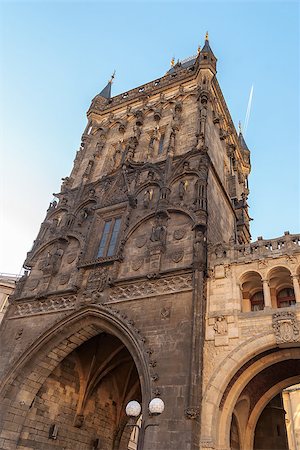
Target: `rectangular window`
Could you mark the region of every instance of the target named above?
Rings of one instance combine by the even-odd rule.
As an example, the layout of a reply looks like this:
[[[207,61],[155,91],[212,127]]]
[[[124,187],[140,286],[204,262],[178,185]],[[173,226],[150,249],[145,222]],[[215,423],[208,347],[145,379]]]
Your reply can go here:
[[[165,135],[163,133],[160,138],[158,150],[158,154],[162,154],[163,150],[164,139]]]
[[[121,218],[117,217],[106,221],[105,222],[101,238],[97,255],[97,258],[113,256],[116,248],[118,236],[120,229],[121,222]]]

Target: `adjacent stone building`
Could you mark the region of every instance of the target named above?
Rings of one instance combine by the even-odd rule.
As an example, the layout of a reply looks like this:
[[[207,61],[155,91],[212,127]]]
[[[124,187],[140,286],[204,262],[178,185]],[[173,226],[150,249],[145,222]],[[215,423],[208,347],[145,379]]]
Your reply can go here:
[[[241,132],[236,132],[216,77],[216,60],[206,35],[205,45],[197,55],[177,63],[162,77],[118,96],[111,97],[111,81],[93,100],[87,114],[88,121],[70,176],[63,179],[61,190],[50,205],[35,242],[25,261],[25,274],[19,281],[1,328],[1,422],[0,447],[4,449],[86,449],[123,450],[134,447],[125,406],[132,399],[142,403],[143,419],[160,425],[146,429],[144,450],[259,449],[277,432],[277,448],[287,448],[285,432],[281,428],[285,416],[280,402],[277,417],[264,412],[268,404],[285,388],[300,381],[299,289],[300,236],[287,233],[282,238],[251,243],[247,199],[249,193],[250,153]],[[147,407],[152,397],[162,397],[166,410],[160,417],[148,417]],[[264,420],[274,425],[264,433]]]

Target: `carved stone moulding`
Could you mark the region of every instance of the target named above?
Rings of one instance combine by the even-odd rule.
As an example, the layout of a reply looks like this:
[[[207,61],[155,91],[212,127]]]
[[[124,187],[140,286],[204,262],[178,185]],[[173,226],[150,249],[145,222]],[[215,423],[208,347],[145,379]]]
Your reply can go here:
[[[192,274],[184,274],[182,275],[177,275],[170,277],[148,280],[133,284],[128,284],[112,288],[109,298],[110,302],[141,298],[162,295],[169,293],[191,290],[192,288]]]
[[[68,310],[75,309],[76,303],[76,296],[73,295],[68,297],[61,297],[51,298],[44,300],[34,300],[30,302],[24,302],[14,305],[11,314],[8,318],[11,319],[36,315],[45,314],[53,312],[58,312],[64,310]]]

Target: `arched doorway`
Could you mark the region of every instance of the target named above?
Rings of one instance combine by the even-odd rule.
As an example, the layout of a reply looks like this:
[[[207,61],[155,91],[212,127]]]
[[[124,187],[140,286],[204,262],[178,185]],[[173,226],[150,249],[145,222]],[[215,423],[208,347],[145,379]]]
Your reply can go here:
[[[225,358],[210,379],[203,398],[202,423],[201,433],[205,438],[205,448],[220,448],[228,450],[254,450],[255,428],[264,409],[271,400],[285,388],[300,382],[300,348],[296,342],[289,347],[287,343],[280,347],[274,341],[274,334],[261,334],[258,338],[249,340],[247,344],[241,345]]]
[[[233,408],[230,430],[230,448],[241,450],[268,450],[289,450],[285,424],[285,413],[281,396],[281,390],[300,379],[300,349],[284,349],[276,348],[268,351],[252,359],[240,373],[232,387],[226,394],[227,398],[223,399],[225,410],[230,401],[230,397],[236,389],[240,391]],[[231,436],[236,434],[235,428],[239,430],[239,445],[234,445]]]
[[[25,352],[5,378],[1,391],[2,415],[2,431],[6,433],[7,417],[14,413],[18,421],[18,428],[14,434],[14,448],[38,448],[83,449],[127,450],[132,428],[126,426],[125,405],[130,400],[136,399],[144,405],[149,403],[150,377],[144,345],[141,337],[130,324],[119,315],[107,309],[93,306],[89,306],[74,313],[58,322],[37,339]]]
[[[116,337],[103,331],[79,346],[66,357],[60,363],[47,378],[37,393],[28,412],[24,422],[20,436],[19,445],[27,446],[34,441],[35,445],[54,444],[60,448],[84,449],[99,448],[106,450],[127,450],[131,431],[125,427],[127,420],[125,412],[125,407],[128,401],[134,399],[141,401],[141,388],[138,373],[133,358],[124,344]],[[32,423],[40,424],[40,429],[37,435]]]

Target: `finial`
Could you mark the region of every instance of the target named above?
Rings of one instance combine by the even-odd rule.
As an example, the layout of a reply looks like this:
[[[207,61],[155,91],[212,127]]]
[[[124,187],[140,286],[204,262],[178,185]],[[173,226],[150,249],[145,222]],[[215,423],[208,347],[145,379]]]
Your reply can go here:
[[[241,122],[240,120],[238,125],[239,131],[239,133],[243,134],[242,133],[242,127]]]
[[[173,56],[171,60],[171,67],[174,67],[175,63],[175,57]]]
[[[109,83],[112,83],[114,78],[115,78],[116,70],[114,70],[112,75],[111,76],[110,81],[109,79]]]
[[[199,55],[201,51],[201,47],[202,46],[198,45],[197,54]]]
[[[209,39],[209,35],[207,30],[205,37],[205,41],[208,41]]]

